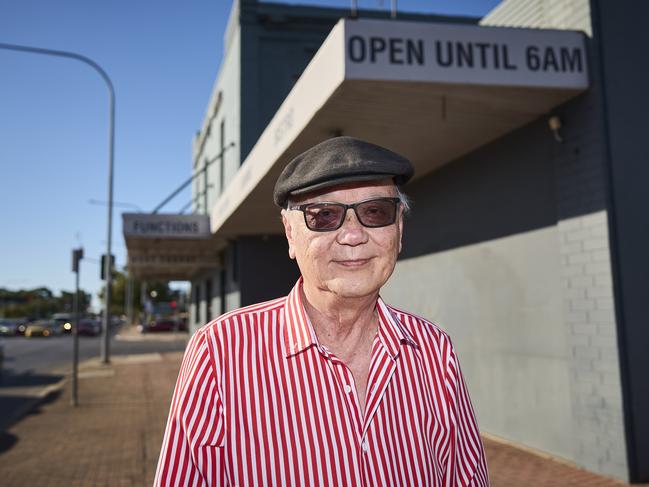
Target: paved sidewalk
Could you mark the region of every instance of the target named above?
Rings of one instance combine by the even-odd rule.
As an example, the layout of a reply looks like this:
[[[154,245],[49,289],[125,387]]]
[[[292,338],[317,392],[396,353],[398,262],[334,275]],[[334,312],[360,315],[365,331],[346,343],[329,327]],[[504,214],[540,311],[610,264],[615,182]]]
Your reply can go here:
[[[152,483],[169,405],[182,353],[170,353],[114,357],[110,366],[103,366],[97,361],[85,363],[80,369],[79,384],[79,408],[70,407],[71,382],[67,383],[57,396],[48,401],[7,431],[0,439],[0,484],[10,486],[144,486]]]
[[[80,370],[79,391],[80,407],[70,407],[71,385],[69,380],[61,391],[0,436],[0,484],[10,486],[143,486],[152,484],[170,400],[181,358],[181,353],[156,353],[114,358],[111,366],[102,366],[98,361],[86,362]],[[485,444],[493,487],[575,486],[618,487],[624,484],[494,441],[485,438]]]

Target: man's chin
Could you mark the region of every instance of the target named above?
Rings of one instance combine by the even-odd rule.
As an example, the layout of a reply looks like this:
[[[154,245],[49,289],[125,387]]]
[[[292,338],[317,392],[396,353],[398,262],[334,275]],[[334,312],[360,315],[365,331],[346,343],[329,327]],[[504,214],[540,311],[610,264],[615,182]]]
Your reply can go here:
[[[341,298],[347,298],[349,299],[366,297],[372,295],[377,294],[380,288],[380,284],[369,278],[363,278],[363,276],[356,276],[352,278],[345,277],[335,279],[329,283],[329,290]]]

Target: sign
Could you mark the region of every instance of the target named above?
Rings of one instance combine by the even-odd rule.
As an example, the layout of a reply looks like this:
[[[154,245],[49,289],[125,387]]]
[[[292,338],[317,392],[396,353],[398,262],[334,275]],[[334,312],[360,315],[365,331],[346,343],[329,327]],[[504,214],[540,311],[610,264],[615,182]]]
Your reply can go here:
[[[125,237],[154,238],[183,239],[199,239],[211,237],[209,219],[207,215],[151,214],[131,213],[123,213],[123,233]]]
[[[344,21],[345,57],[345,79],[354,79],[437,82],[444,83],[553,88],[583,89],[589,86],[585,36],[581,32],[537,29],[527,29],[377,20],[346,20]]]

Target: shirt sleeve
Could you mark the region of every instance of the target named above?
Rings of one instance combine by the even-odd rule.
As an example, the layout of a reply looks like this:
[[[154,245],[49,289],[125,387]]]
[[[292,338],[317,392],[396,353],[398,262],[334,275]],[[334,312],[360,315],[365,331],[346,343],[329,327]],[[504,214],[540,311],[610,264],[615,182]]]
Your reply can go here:
[[[213,359],[208,344],[207,330],[198,330],[187,345],[172,399],[154,482],[154,487],[177,485],[225,485],[225,480],[222,455],[224,438],[223,421],[223,406],[219,395]]]
[[[455,351],[451,344],[446,373],[446,389],[448,394],[452,433],[452,447],[449,458],[449,464],[446,470],[445,485],[452,486],[486,487],[490,485],[485,454],[471,402]]]

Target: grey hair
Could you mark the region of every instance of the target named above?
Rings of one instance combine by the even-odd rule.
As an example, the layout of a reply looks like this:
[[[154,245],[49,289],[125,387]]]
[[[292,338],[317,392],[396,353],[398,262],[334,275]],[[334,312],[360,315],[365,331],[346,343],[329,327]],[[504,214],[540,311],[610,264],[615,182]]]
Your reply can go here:
[[[412,202],[410,198],[404,193],[401,191],[399,187],[395,185],[396,193],[396,197],[398,197],[399,198],[404,210],[404,215],[408,215],[411,212],[412,208]]]

